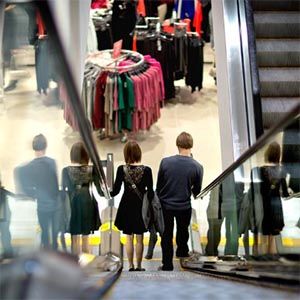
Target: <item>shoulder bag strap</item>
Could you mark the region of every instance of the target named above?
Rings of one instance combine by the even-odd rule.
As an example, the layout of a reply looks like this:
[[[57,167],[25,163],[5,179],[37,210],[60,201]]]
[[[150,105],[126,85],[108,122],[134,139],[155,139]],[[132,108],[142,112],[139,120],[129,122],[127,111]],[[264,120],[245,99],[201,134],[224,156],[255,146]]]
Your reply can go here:
[[[138,190],[136,185],[133,181],[128,171],[128,169],[126,165],[123,166],[124,173],[126,177],[126,178],[131,185],[131,186],[140,199],[144,200],[143,199],[143,197],[139,190]]]

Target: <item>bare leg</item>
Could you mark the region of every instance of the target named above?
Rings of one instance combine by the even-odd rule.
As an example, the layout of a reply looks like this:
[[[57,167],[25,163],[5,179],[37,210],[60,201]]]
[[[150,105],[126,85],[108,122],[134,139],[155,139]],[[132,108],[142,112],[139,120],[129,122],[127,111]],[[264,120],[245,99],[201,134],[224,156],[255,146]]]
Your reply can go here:
[[[134,252],[133,241],[133,235],[126,235],[126,243],[125,248],[126,246],[126,251],[128,259],[129,264],[129,268],[134,268],[133,259]]]
[[[79,255],[80,253],[80,236],[78,235],[72,235],[71,238],[71,248],[72,254]]]
[[[277,252],[275,240],[275,236],[270,235],[269,238],[269,242],[268,247],[269,245],[268,252],[270,254],[276,254]]]
[[[143,256],[144,245],[143,244],[143,234],[139,235],[136,235],[137,244],[136,245],[136,256],[137,264],[137,268],[141,268],[141,264]]]
[[[90,253],[89,250],[89,235],[82,235],[82,252],[86,253]]]
[[[269,237],[266,235],[262,235],[261,238],[261,250],[260,254],[265,255],[265,254],[269,254],[269,244],[268,246],[269,242]]]

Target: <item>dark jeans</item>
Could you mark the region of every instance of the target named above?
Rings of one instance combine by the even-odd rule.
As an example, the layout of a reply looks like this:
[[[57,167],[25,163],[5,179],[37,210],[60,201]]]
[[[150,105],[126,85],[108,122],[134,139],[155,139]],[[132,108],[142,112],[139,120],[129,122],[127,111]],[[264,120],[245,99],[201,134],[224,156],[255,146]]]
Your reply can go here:
[[[161,243],[162,251],[162,259],[163,267],[166,268],[173,269],[173,238],[174,220],[175,217],[176,221],[177,227],[176,236],[176,243],[177,245],[176,256],[183,257],[188,255],[189,250],[188,246],[189,232],[189,227],[191,218],[191,214],[192,210],[191,208],[187,210],[168,210],[163,208],[164,221],[165,223],[165,228]]]
[[[208,242],[205,249],[205,254],[209,256],[218,256],[218,247],[220,242],[221,236],[221,227],[224,219],[219,219],[215,218],[217,219],[208,219],[209,226],[208,230],[207,235]]]
[[[223,216],[225,217],[226,240],[225,250],[224,254],[227,255],[237,255],[238,253],[238,248],[239,246],[238,242],[239,236],[238,231],[237,212],[233,210],[234,211],[223,212]]]
[[[58,247],[57,239],[58,231],[58,224],[59,226],[58,220],[58,216],[57,212],[46,212],[38,211],[37,214],[38,215],[38,219],[41,229],[41,243],[42,247],[47,248],[57,249]],[[51,236],[52,240],[50,243],[50,229],[51,231]]]
[[[13,249],[11,243],[10,225],[10,222],[8,221],[0,221],[0,231],[2,247],[3,248],[2,250],[4,255],[9,255],[13,253]]]

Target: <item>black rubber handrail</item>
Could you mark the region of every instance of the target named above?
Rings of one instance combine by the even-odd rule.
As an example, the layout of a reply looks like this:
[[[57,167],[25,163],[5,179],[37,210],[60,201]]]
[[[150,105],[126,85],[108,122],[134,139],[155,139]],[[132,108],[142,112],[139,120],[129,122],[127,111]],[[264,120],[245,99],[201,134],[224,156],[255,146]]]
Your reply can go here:
[[[261,88],[260,87],[260,83],[258,66],[257,59],[256,38],[255,31],[254,16],[252,6],[250,0],[244,0],[245,6],[245,13],[247,29],[248,43],[249,55],[250,69],[252,90],[253,100],[253,108],[255,119],[255,126],[256,138],[258,138],[262,135],[264,131],[263,126],[263,121],[262,106],[260,92]]]
[[[96,172],[100,179],[100,183],[105,197],[109,200],[110,198],[105,174],[101,164],[100,158],[95,144],[93,138],[90,124],[85,115],[81,102],[79,92],[76,87],[74,79],[72,75],[71,70],[66,57],[66,54],[59,37],[59,32],[56,26],[48,1],[44,0],[45,1],[34,1],[35,6],[39,9],[47,30],[47,32],[51,40],[51,45],[55,54],[55,59],[56,67],[59,68],[60,74],[64,80],[70,101],[71,106],[77,120],[80,134],[92,161]]]
[[[233,163],[214,180],[206,187],[200,193],[196,198],[202,198],[210,191],[218,185],[223,182],[226,177],[231,174],[247,160],[265,146],[268,142],[272,138],[293,121],[300,118],[300,104],[299,104],[271,129],[261,136],[254,145],[253,145],[241,155],[239,159],[238,159]]]

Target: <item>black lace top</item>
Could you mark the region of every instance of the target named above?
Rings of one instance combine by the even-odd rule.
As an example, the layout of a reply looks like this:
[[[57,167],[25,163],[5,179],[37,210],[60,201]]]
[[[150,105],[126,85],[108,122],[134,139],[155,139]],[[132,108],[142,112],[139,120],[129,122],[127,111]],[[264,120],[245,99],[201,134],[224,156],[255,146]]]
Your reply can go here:
[[[153,189],[153,184],[152,171],[149,167],[142,165],[135,166],[131,165],[127,165],[128,171],[131,178],[137,187],[140,193],[143,194],[147,191],[148,192],[148,196],[151,200],[154,194]],[[129,196],[136,196],[136,194],[132,187],[130,183],[127,179],[124,173],[124,166],[122,165],[117,168],[117,174],[113,189],[111,196],[117,195],[120,191],[123,181],[125,185],[124,188],[124,194],[129,194]]]
[[[131,184],[127,179],[124,173],[123,165],[118,167],[115,183],[110,196],[116,196],[120,191],[122,185],[124,182],[124,192],[121,201],[119,205],[115,223],[119,230],[121,230],[126,234],[141,234],[147,231],[144,225],[142,217],[142,206],[143,200],[138,197]],[[152,170],[149,167],[141,165],[138,166],[128,165],[128,172],[132,180],[142,195],[147,191],[148,199],[151,201],[154,195],[153,186]]]

